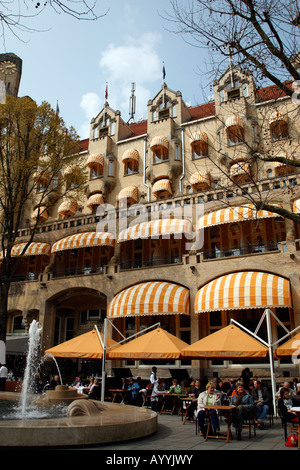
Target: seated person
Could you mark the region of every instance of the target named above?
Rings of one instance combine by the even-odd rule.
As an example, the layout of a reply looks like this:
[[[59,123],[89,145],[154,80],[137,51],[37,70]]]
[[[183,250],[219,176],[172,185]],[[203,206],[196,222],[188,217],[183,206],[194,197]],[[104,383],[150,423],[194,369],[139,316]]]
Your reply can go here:
[[[180,394],[182,393],[182,389],[180,385],[178,383],[177,379],[173,379],[172,384],[168,392],[168,393],[175,394]]]
[[[88,398],[91,399],[98,400],[100,399],[100,395],[101,391],[100,386],[99,379],[95,378],[93,382],[93,384],[91,388],[88,393]]]
[[[54,390],[57,385],[61,385],[61,383],[58,375],[55,375],[53,379],[51,380],[49,388]]]
[[[251,393],[256,409],[256,413],[257,425],[260,429],[263,425],[266,417],[269,410],[272,405],[272,399],[271,394],[268,388],[262,386],[261,381],[257,380],[253,381],[254,387]]]
[[[194,398],[198,398],[199,395],[203,390],[201,386],[200,380],[196,380],[195,383],[196,384],[192,387],[191,388],[191,392],[189,395],[189,397]],[[197,407],[197,406],[196,402],[192,402],[189,406],[187,416],[190,420],[194,419],[194,414]]]
[[[160,378],[158,378],[158,379],[154,384],[151,394],[151,406],[152,410],[157,411],[159,411],[160,399],[160,397],[163,397],[166,391],[165,385],[164,383],[164,379]]]
[[[236,429],[237,437],[238,440],[241,440],[241,433],[244,419],[249,417],[249,412],[255,409],[254,404],[252,397],[245,389],[241,381],[237,386],[236,393],[233,394],[231,398],[230,405],[235,407],[232,414],[233,418],[233,424]]]
[[[197,409],[198,425],[200,429],[200,432],[203,436],[204,424],[204,420],[206,416],[206,410],[202,407],[207,406],[220,405],[221,401],[220,400],[221,396],[219,392],[215,390],[215,386],[214,382],[208,382],[206,386],[206,390],[200,393],[198,397],[197,405]],[[219,423],[217,414],[216,410],[211,410],[211,423],[213,432],[215,433],[219,427]]]
[[[294,405],[293,400],[290,393],[288,389],[282,388],[280,392],[280,397],[278,400],[278,408],[281,415],[284,421],[289,422],[296,422],[298,421],[298,417],[297,413],[293,412],[291,409]]]
[[[78,388],[79,387],[82,385],[81,381],[79,377],[76,377],[76,378],[73,384],[72,383],[72,387]]]

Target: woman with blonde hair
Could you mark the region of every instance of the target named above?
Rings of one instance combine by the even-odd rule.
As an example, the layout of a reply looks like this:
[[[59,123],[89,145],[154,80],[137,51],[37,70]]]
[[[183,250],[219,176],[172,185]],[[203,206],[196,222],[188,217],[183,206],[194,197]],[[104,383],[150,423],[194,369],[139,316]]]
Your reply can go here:
[[[204,421],[206,414],[205,406],[212,406],[221,404],[221,393],[215,390],[215,382],[209,381],[206,386],[206,390],[199,394],[197,405],[197,413],[198,425],[200,429],[200,434],[204,435],[203,434],[204,426]],[[213,432],[215,433],[219,427],[219,422],[216,410],[211,410],[211,423]]]

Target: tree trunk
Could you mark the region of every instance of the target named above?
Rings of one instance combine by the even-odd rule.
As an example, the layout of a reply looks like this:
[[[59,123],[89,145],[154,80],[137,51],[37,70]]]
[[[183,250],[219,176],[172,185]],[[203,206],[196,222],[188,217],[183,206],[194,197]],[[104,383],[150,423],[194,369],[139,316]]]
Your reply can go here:
[[[5,344],[6,342],[6,331],[7,322],[8,300],[8,295],[9,291],[10,283],[2,282],[0,285],[0,341],[2,340]]]

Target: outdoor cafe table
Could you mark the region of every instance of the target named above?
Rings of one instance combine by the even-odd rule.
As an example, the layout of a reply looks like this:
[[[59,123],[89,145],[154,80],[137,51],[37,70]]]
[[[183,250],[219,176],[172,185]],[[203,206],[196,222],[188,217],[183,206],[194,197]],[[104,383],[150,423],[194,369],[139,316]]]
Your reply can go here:
[[[113,397],[112,402],[115,402],[118,395],[119,396],[121,397],[121,403],[124,403],[124,401],[128,391],[127,389],[109,389],[109,392],[111,392]]]
[[[185,397],[188,395],[186,394],[176,394],[165,392],[163,398],[163,403],[162,408],[160,412],[161,414],[163,413],[167,413],[173,415],[175,412],[178,407],[178,414],[180,414],[181,409],[181,405],[180,398]],[[173,403],[173,406],[171,411],[165,411],[165,406],[169,398],[171,398]]]
[[[230,411],[235,408],[235,406],[229,405],[212,405],[210,406],[205,406],[201,407],[208,411],[208,417],[209,419],[207,432],[206,436],[205,441],[209,438],[222,439],[226,439],[226,443],[227,441],[228,443],[229,437],[232,437],[231,428],[231,423],[232,419]],[[221,412],[223,411],[224,412],[227,423],[227,433],[225,434],[221,434],[209,435],[209,430],[211,426],[211,410],[217,410]]]

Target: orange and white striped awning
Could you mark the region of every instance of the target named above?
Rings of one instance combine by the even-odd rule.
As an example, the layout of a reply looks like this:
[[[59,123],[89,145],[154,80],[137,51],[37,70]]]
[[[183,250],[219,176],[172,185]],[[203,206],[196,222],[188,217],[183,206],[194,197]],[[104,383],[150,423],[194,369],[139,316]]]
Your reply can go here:
[[[212,185],[211,184],[210,173],[207,171],[196,171],[190,178],[190,183],[192,186],[194,185],[198,185],[208,188]]]
[[[107,318],[117,318],[129,316],[148,315],[181,314],[189,314],[189,290],[177,284],[163,281],[150,281],[135,285],[129,288],[125,289],[115,296],[108,306],[107,313]]]
[[[195,143],[196,142],[201,142],[208,143],[208,137],[206,133],[199,130],[193,133],[191,137],[191,145]]]
[[[92,195],[91,195],[88,200],[87,203],[87,207],[92,210],[94,206],[98,206],[104,204],[104,199],[102,193],[96,193]]]
[[[233,115],[232,115],[228,117],[225,122],[225,126],[228,130],[229,129],[233,127],[236,127],[243,128],[244,126],[243,120],[237,116]]]
[[[163,235],[173,235],[177,234],[188,235],[192,235],[192,225],[189,220],[177,219],[158,219],[137,224],[124,230],[119,233],[118,240],[119,243],[131,240],[152,238],[156,238]]]
[[[56,242],[52,247],[51,252],[53,253],[66,250],[83,248],[87,247],[102,246],[114,246],[115,240],[114,234],[107,232],[83,232],[85,233],[76,234],[66,237]]]
[[[253,204],[248,204],[246,205],[229,207],[218,210],[204,215],[200,217],[197,223],[197,230],[212,226],[224,224],[229,223],[240,222],[257,218],[279,217],[279,215],[274,212],[272,212],[265,210],[259,210],[258,212]]]
[[[104,166],[104,156],[101,154],[94,154],[89,156],[87,162],[87,166],[88,168],[92,168],[95,165]]]
[[[33,242],[31,243],[30,243],[25,252],[22,256],[36,256],[43,255],[50,256],[51,249],[51,245],[47,243],[39,242]],[[20,256],[26,245],[26,243],[22,243],[16,245],[12,247],[11,254],[12,257],[15,257]],[[3,259],[3,252],[1,252],[0,255],[0,259]]]
[[[250,164],[247,162],[237,162],[230,167],[230,177],[233,177],[246,174],[249,175],[250,175]]]
[[[167,191],[171,196],[172,194],[172,190],[171,185],[169,179],[165,178],[167,179],[161,179],[155,182],[152,189],[153,192],[156,196],[159,192],[163,191]]]
[[[136,202],[138,202],[138,188],[134,186],[128,186],[130,187],[126,187],[121,190],[118,195],[118,200],[120,201],[126,199],[132,199]]]
[[[247,271],[245,272],[236,272],[219,277],[208,283],[198,290],[195,300],[195,313],[199,313],[220,310],[247,309],[256,308],[279,307],[291,307],[291,297],[289,280],[273,274],[263,272]]]
[[[33,211],[32,216],[31,216],[33,220],[34,220],[38,219],[42,221],[46,221],[48,219],[49,215],[46,207],[44,206],[40,206],[42,207],[37,208]]]
[[[48,170],[39,169],[35,171],[33,175],[33,179],[37,182],[41,182],[40,183],[44,182],[48,182],[50,178],[50,175]]]
[[[294,156],[292,154],[288,154],[287,152],[282,151],[278,153],[278,157],[281,157],[286,159],[288,161],[284,162],[274,162],[274,164],[275,168],[276,168],[288,165],[289,164],[288,160],[294,160]]]
[[[169,143],[166,137],[162,136],[157,136],[152,139],[150,146],[151,151],[156,151],[154,150],[158,147],[161,147],[167,150],[169,149]]]
[[[293,204],[293,212],[296,213],[300,213],[300,199],[298,199],[294,201]]]
[[[123,154],[122,157],[122,161],[123,163],[129,160],[139,161],[139,153],[136,149],[132,148],[128,148]]]
[[[72,217],[76,213],[78,204],[77,201],[65,201],[59,206],[58,210],[58,214],[65,217],[70,216]]]
[[[271,125],[276,122],[286,122],[287,120],[286,116],[285,116],[281,114],[277,111],[275,111],[271,113],[269,120],[269,124]]]

